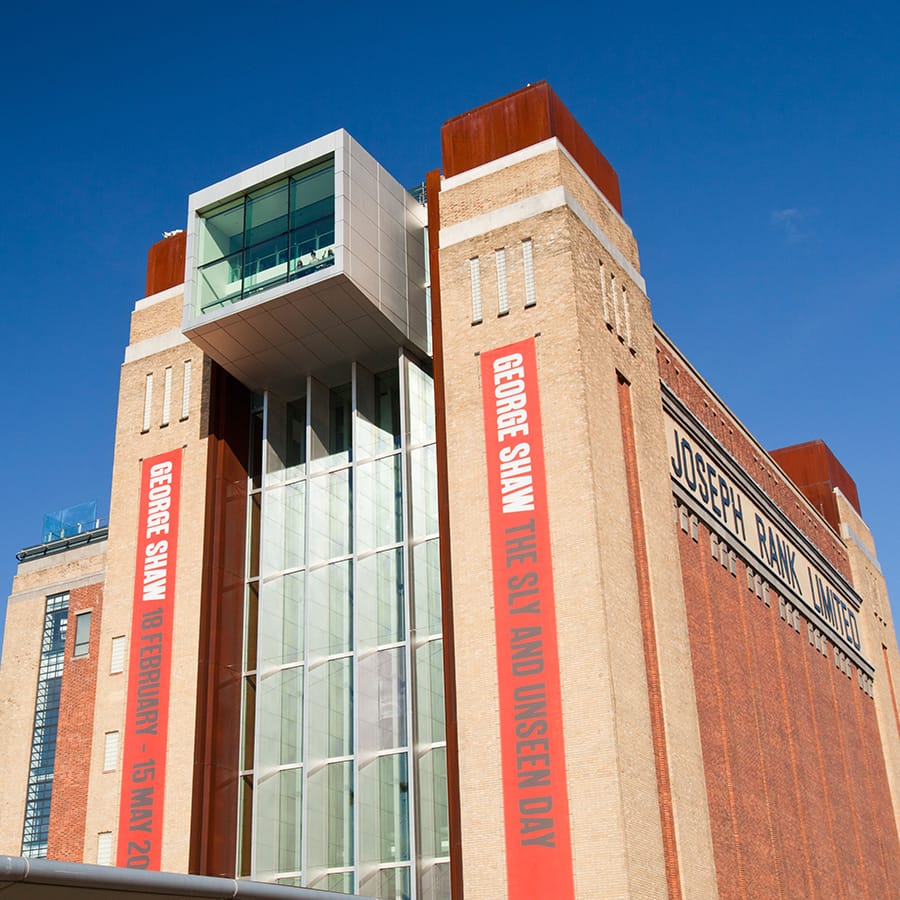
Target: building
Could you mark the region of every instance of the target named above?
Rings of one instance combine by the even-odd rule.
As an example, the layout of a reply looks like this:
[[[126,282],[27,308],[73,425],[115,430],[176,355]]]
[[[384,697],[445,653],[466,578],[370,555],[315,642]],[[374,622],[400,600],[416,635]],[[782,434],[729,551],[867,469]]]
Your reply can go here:
[[[894,692],[900,661],[885,585],[852,479],[821,442],[767,453],[654,322],[614,170],[544,82],[450,120],[442,128],[442,170],[427,175],[427,205],[401,188],[346,132],[335,132],[190,196],[187,229],[150,248],[146,297],[136,303],[122,371],[108,540],[26,549],[9,604],[0,693],[8,790],[0,801],[0,853],[279,882],[385,898],[532,897],[892,896],[900,892],[900,725]]]

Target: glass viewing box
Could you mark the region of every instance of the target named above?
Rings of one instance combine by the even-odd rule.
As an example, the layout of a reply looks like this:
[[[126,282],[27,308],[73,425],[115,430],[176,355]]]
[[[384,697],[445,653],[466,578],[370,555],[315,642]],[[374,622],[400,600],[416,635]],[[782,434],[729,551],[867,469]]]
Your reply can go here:
[[[333,156],[307,166],[286,178],[230,200],[201,214],[198,232],[198,311],[203,314],[243,299],[267,288],[308,275],[334,264],[335,232],[335,169]]]

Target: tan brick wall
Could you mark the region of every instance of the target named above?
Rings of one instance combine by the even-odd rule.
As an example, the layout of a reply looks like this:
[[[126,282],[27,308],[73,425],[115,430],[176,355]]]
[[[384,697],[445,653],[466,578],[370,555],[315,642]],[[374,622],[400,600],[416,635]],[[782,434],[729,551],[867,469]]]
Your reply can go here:
[[[133,311],[131,317],[130,343],[135,344],[141,341],[181,327],[183,310],[183,291],[173,289],[162,292],[158,296],[164,299]]]
[[[646,488],[643,499],[665,723],[672,753],[669,758],[684,895],[704,897],[715,894],[704,781],[677,552],[670,514],[671,503],[649,304],[636,286],[630,283],[632,348],[605,325],[600,302],[597,258],[609,255],[568,209],[560,208],[441,249],[442,311],[446,381],[457,688],[459,716],[463,856],[467,897],[499,897],[505,893],[504,835],[495,825],[502,820],[494,625],[490,609],[490,564],[481,391],[477,353],[540,334],[536,340],[552,547],[576,894],[580,897],[665,897],[667,890],[656,773],[619,415],[616,369],[633,383],[638,462]],[[560,184],[563,157],[553,152],[440,194],[442,227]],[[533,241],[537,305],[526,311],[520,245],[525,237]],[[484,322],[472,326],[468,260],[480,256]],[[511,313],[497,317],[497,279],[493,253],[505,246]]]
[[[874,703],[881,748],[891,797],[896,831],[900,831],[900,657],[890,603],[884,578],[878,565],[874,541],[867,525],[850,503],[840,492],[836,492],[837,507],[848,555],[853,585],[863,599],[859,620],[863,652],[875,668],[874,683]]]
[[[109,675],[112,637],[126,634],[129,654],[132,642],[131,627],[138,525],[141,460],[183,446],[176,585],[163,830],[162,869],[187,872],[193,781],[197,658],[206,478],[206,406],[209,381],[208,362],[194,345],[186,343],[131,362],[122,366],[110,511],[111,528],[90,774],[90,797],[85,826],[85,861],[95,861],[98,833],[112,830],[117,847],[118,809],[122,778],[121,763],[115,772],[102,771],[103,735],[110,730],[124,731],[127,672],[123,675]],[[139,341],[180,325],[182,294],[165,292],[162,300],[134,314],[132,336]],[[161,427],[164,372],[169,365],[173,369],[170,425]],[[142,434],[146,374],[154,374],[153,405],[150,430]],[[190,413],[181,421],[184,361],[191,359]]]
[[[500,209],[561,185],[566,187],[593,218],[633,266],[639,270],[639,259],[636,241],[629,227],[608,202],[582,175],[565,151],[555,149],[457,186],[441,194],[441,227],[445,228],[468,220],[493,209]]]

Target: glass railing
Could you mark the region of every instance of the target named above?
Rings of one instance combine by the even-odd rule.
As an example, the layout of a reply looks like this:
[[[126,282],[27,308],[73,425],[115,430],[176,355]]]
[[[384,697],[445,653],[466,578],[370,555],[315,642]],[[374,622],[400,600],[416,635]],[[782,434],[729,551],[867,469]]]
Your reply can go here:
[[[334,230],[313,238],[295,242],[287,247],[286,236],[269,241],[262,247],[252,248],[210,263],[198,269],[199,309],[202,314],[221,308],[264,290],[311,274],[334,265],[335,254]]]

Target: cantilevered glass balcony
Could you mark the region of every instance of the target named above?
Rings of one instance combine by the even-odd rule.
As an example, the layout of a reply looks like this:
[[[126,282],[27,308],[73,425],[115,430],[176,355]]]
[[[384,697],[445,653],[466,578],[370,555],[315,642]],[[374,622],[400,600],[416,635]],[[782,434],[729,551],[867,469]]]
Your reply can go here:
[[[376,372],[392,362],[401,346],[420,354],[428,352],[428,322],[425,286],[425,208],[345,131],[336,131],[195,193],[189,200],[183,332],[244,384],[256,391],[272,390],[286,397],[298,394],[309,375],[317,376],[353,358]]]
[[[335,197],[334,162],[333,157],[302,169],[289,177],[231,200],[200,215],[197,296],[197,308],[202,315],[243,299],[268,288],[311,274],[334,264],[335,230]]]

